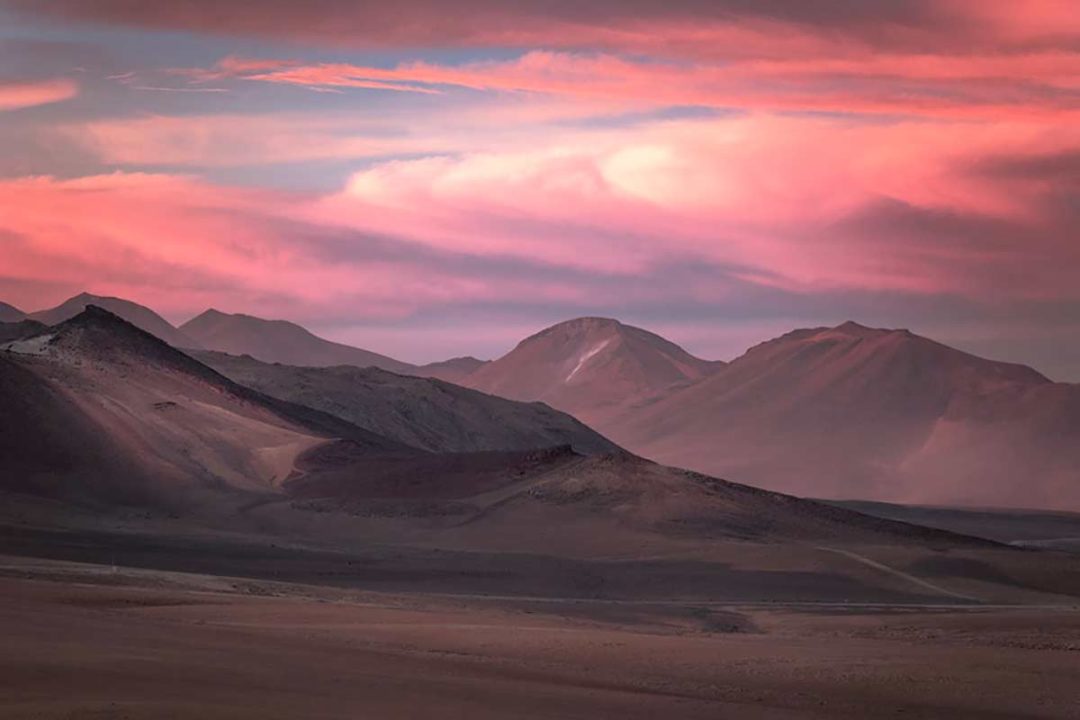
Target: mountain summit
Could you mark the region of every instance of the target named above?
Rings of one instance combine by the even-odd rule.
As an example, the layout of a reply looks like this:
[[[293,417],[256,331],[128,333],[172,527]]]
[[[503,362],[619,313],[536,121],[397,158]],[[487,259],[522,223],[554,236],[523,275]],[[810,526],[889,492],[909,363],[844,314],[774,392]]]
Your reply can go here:
[[[559,323],[523,340],[508,354],[479,368],[461,382],[476,389],[517,400],[540,401],[575,415],[587,423],[597,422],[625,404],[663,390],[703,378],[722,365],[694,357],[677,345],[653,333],[607,318],[585,317]]]

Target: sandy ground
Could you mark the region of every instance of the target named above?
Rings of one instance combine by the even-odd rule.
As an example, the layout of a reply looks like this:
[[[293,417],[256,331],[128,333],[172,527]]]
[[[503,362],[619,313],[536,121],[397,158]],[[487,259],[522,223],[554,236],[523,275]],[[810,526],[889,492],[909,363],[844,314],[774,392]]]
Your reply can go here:
[[[587,718],[1077,718],[1080,696],[1080,611],[1066,607],[841,608],[752,605],[715,608],[692,604],[648,604],[438,597],[427,593],[383,593],[3,556],[0,560],[0,716],[7,718]]]

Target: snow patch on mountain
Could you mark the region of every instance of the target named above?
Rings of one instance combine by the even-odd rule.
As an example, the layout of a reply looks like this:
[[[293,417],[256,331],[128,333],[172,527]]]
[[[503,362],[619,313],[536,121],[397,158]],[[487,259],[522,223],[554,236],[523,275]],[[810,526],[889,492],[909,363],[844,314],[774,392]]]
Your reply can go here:
[[[579,359],[576,365],[566,378],[566,382],[568,382],[583,368],[586,362],[603,350],[606,346],[610,344],[611,340],[610,338],[585,352]]]

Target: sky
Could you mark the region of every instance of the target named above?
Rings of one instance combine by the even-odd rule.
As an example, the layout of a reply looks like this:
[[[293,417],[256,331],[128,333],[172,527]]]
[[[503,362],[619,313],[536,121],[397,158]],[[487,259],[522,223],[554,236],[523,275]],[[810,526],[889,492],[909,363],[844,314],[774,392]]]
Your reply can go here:
[[[1080,15],[1073,0],[544,0],[249,1],[233,0],[0,0],[0,299],[31,312],[83,291],[135,299],[178,323],[208,308],[298,321],[321,335],[419,363],[458,355],[499,356],[526,335],[571,316],[606,315],[659,332],[705,358],[731,359],[749,346],[797,327],[832,325],[850,319],[873,326],[903,327],[991,358],[1028,363],[1055,379],[1080,382]]]

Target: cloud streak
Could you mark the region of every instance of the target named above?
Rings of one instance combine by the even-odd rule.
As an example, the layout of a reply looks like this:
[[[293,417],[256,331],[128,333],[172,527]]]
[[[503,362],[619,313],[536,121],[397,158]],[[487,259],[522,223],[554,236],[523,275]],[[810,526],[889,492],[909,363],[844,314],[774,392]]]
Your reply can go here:
[[[535,93],[587,100],[667,106],[698,106],[745,109],[959,117],[1030,114],[1074,114],[1080,112],[1080,53],[1052,52],[1003,57],[993,55],[952,58],[935,55],[903,55],[862,58],[820,58],[801,60],[752,60],[707,64],[630,60],[611,55],[532,51],[510,61],[482,61],[450,66],[415,61],[390,68],[352,65],[246,61],[229,58],[203,74],[208,78],[232,77],[246,80],[324,88],[377,88],[411,92],[441,93],[447,88],[488,92]]]
[[[116,24],[160,30],[183,30],[224,35],[279,38],[301,43],[359,47],[585,47],[668,55],[732,53],[751,48],[758,55],[765,51],[786,55],[797,49],[816,50],[826,41],[853,48],[902,48],[914,50],[954,43],[967,48],[1061,44],[1079,29],[1074,5],[1068,0],[1030,0],[1021,5],[1007,0],[887,0],[872,3],[787,0],[605,0],[584,3],[573,0],[522,0],[511,4],[498,0],[462,0],[449,12],[442,0],[402,0],[392,3],[358,3],[351,0],[312,0],[301,5],[289,0],[264,0],[255,10],[244,0],[188,0],[182,3],[141,3],[128,0],[8,0],[8,5],[36,18]]]
[[[61,78],[49,80],[33,81],[0,82],[0,112],[16,110],[61,102],[72,98],[78,95],[78,85],[70,80]]]

